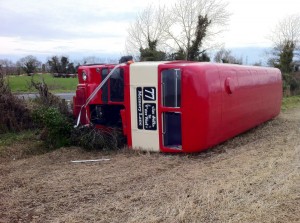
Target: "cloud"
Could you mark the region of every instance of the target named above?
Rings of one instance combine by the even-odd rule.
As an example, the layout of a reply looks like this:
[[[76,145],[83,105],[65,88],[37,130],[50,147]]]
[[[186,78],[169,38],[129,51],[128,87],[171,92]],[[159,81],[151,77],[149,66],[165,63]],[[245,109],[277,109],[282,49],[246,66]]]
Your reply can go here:
[[[63,0],[59,2],[47,0],[40,1],[36,0],[31,0],[21,1],[17,0],[3,1],[0,0],[0,47],[2,55],[22,55],[31,54],[35,55],[56,54],[97,55],[101,54],[116,55],[120,54],[124,47],[128,24],[134,20],[136,13],[143,5],[142,1],[134,0],[130,0],[134,6],[128,4],[127,0],[122,1],[116,0],[105,1],[95,0],[79,1],[81,0]]]
[[[1,12],[0,17],[0,31],[0,36],[13,37],[19,36],[23,39],[53,39],[57,38],[62,39],[74,38],[103,37],[120,37],[124,35],[124,23],[126,27],[129,22],[134,19],[136,13],[133,8],[127,7],[122,8],[122,11],[116,7],[119,4],[114,0],[109,1],[117,4],[115,6],[109,4],[101,5],[101,1],[77,1],[63,1],[58,4],[54,1],[20,1],[12,0],[8,2],[1,2],[0,8]],[[117,32],[119,28],[121,32]]]
[[[136,13],[149,4],[159,4],[169,6],[175,0],[149,0],[145,1],[137,0],[62,0],[58,1],[48,0],[0,0],[0,55],[23,55],[29,54],[50,55],[57,54],[96,55],[100,54],[117,55],[121,54],[125,47],[125,41],[129,24],[134,21]],[[266,41],[266,36],[269,32],[272,26],[282,17],[288,13],[299,13],[298,0],[273,1],[265,0],[228,0],[230,4],[228,9],[232,14],[230,25],[227,32],[220,36],[220,41],[225,43],[225,47],[243,47],[270,46],[270,42]]]

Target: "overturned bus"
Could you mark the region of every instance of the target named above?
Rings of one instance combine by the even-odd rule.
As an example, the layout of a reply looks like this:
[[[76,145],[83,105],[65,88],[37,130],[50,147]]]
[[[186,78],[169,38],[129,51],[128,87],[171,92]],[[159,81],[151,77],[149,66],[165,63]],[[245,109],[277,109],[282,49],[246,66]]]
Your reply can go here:
[[[279,69],[248,66],[182,61],[172,62],[148,62],[126,63],[117,65],[107,64],[80,66],[78,70],[79,83],[74,98],[74,116],[78,117],[81,124],[93,124],[99,127],[112,128],[121,128],[130,148],[150,151],[173,152],[197,152],[207,149],[254,127],[277,116],[280,112],[282,96],[282,83],[281,74]]]

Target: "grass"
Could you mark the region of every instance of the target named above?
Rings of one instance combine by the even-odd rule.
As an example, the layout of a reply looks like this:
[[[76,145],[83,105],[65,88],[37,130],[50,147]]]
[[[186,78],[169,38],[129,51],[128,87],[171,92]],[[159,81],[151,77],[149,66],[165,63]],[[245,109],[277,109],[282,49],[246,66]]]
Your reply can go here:
[[[20,144],[23,142],[28,143],[26,142],[31,142],[35,140],[35,132],[33,131],[27,130],[29,131],[15,132],[11,132],[0,134],[0,156],[8,152],[9,148],[14,146],[16,144]]]
[[[32,78],[36,81],[40,81],[43,79],[52,93],[70,92],[74,92],[78,83],[78,79],[76,78],[55,78],[50,74],[35,74]],[[36,92],[36,89],[30,87],[31,80],[32,76],[15,76],[13,75],[8,77],[7,81],[13,93],[25,93]]]
[[[0,161],[0,222],[158,222],[213,222],[299,222],[300,218],[299,175],[299,160],[300,148],[299,127],[300,121],[298,117],[299,108],[274,120],[203,153],[187,155],[178,155],[146,153],[123,150],[110,154],[99,152],[86,152],[77,148],[61,149],[35,157],[9,159]],[[74,164],[71,160],[93,159],[107,158],[111,160],[103,162]]]
[[[29,131],[16,132],[12,132],[1,134],[0,135],[0,147],[5,146],[10,146],[14,144],[14,143],[18,143],[25,140],[31,140],[34,136],[34,132],[29,130]]]
[[[3,160],[20,159],[25,158],[46,153],[50,151],[52,151],[51,150],[44,146],[44,142],[38,139],[37,130],[25,130],[27,131],[16,132],[12,132],[1,134],[0,135],[0,164]]]
[[[300,96],[291,96],[289,97],[284,97],[282,101],[282,105],[281,107],[282,111],[284,111],[290,109],[295,108],[300,106]]]
[[[64,148],[50,152],[38,142],[34,131],[2,134],[0,138],[0,222],[183,222],[299,222],[300,218],[299,176],[300,132],[299,106],[262,125],[246,133],[236,137],[203,153],[178,155],[146,153],[124,150],[109,154],[99,151],[86,152],[77,148]],[[300,103],[300,97],[291,97],[283,99],[283,108],[287,109],[297,107]],[[93,159],[110,158],[107,162],[76,164],[69,162],[72,160]]]

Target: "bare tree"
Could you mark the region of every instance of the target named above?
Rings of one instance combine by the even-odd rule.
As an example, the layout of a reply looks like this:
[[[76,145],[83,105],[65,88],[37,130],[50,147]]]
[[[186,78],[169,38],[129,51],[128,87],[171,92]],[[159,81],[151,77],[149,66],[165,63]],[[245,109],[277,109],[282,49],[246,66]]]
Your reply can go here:
[[[155,8],[155,7],[148,5],[142,12],[138,13],[135,22],[131,24],[128,30],[128,36],[126,42],[126,48],[127,52],[134,55],[138,54],[141,48],[146,49],[144,48],[149,48],[149,42],[157,42],[157,46],[162,46],[163,42],[167,40],[167,37],[165,32],[168,18],[167,11],[165,7],[159,7]]]
[[[93,64],[102,63],[106,63],[106,59],[104,58],[102,58],[94,56],[86,56],[88,57],[84,57],[80,63],[81,64]]]
[[[227,49],[223,48],[221,49],[216,53],[214,57],[214,61],[218,63],[225,63],[238,64],[242,64],[243,59],[242,58],[238,58],[232,55],[232,52],[229,50],[225,50]]]
[[[300,15],[296,14],[292,14],[294,15],[289,15],[287,16],[277,23],[276,27],[272,31],[272,35],[271,33],[270,38],[275,46],[280,46],[282,47],[287,41],[291,41],[292,42],[299,47],[300,39]]]
[[[37,60],[37,58],[31,55],[24,57],[19,60],[18,63],[24,71],[25,73],[29,75],[33,73],[41,66],[41,62]]]
[[[0,66],[2,69],[2,74],[5,75],[9,75],[18,74],[18,70],[16,64],[11,61],[12,60],[4,59],[0,59]]]
[[[295,57],[299,57],[300,49],[300,15],[294,14],[295,15],[290,15],[284,18],[278,22],[276,26],[272,31],[269,38],[273,43],[273,47],[271,52],[269,52],[271,56],[268,61],[269,65],[274,66],[280,68],[284,72],[291,72],[293,65],[293,61]]]
[[[213,38],[214,38],[223,31],[226,26],[229,19],[230,15],[226,9],[228,4],[228,3],[222,0],[178,0],[172,8],[168,28],[166,31],[170,39],[168,43],[171,48],[176,50],[180,48],[185,52],[186,58],[190,49],[195,38],[195,34],[197,29],[199,15],[208,19],[209,23],[205,31],[206,32],[201,45],[205,51],[211,47]]]
[[[149,6],[137,16],[135,23],[131,25],[128,31],[128,37],[125,48],[133,50],[137,53],[140,48],[148,48],[148,43],[150,42],[157,41],[157,46],[158,50],[167,50],[173,53],[179,54],[185,58],[182,59],[189,59],[194,52],[200,53],[210,49],[213,44],[215,37],[223,31],[226,26],[230,16],[226,8],[228,4],[225,0],[178,0],[167,9],[166,7],[162,7],[154,8],[153,6]],[[200,26],[202,30],[198,30]],[[201,46],[202,50],[199,49]]]

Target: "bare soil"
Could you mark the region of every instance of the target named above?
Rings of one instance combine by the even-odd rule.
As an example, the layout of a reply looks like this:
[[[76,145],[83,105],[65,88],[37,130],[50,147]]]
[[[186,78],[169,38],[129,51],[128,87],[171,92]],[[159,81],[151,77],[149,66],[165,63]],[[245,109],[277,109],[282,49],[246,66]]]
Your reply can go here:
[[[19,150],[31,150],[32,142],[13,145],[12,152],[0,157],[0,222],[285,222],[300,222],[300,107],[285,112],[275,119],[203,153],[185,155],[160,154],[131,151],[125,149],[115,152],[87,152],[77,148],[64,148],[41,155],[29,155]],[[95,163],[71,163],[70,160],[108,158],[111,160]]]

